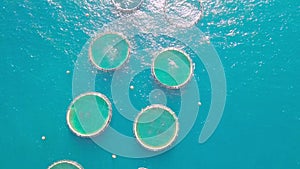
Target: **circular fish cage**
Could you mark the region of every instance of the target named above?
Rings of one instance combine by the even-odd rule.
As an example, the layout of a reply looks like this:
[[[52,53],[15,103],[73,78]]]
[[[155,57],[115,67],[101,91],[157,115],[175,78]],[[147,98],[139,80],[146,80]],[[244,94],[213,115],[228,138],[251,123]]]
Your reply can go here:
[[[109,71],[118,69],[120,67],[128,60],[130,51],[130,47],[129,43],[126,38],[122,35],[118,33],[106,33],[104,34],[99,35],[91,42],[88,53],[89,57],[89,58],[92,64],[98,69],[104,71]]]
[[[143,0],[112,0],[112,2],[117,9],[123,12],[132,12],[140,7],[143,2]]]
[[[48,169],[83,169],[83,167],[81,165],[74,161],[66,160],[62,160],[57,162],[56,162],[49,166]]]
[[[178,49],[174,48],[168,48],[159,53],[153,61],[151,69],[153,75],[158,82],[164,86],[171,89],[177,89],[187,84],[191,78],[194,70],[192,61],[188,54]]]
[[[112,109],[111,104],[107,97],[100,93],[92,92],[80,95],[73,100],[68,109],[67,114],[67,123],[72,132],[78,136],[85,137],[91,137],[96,135],[100,133],[108,126],[111,119],[112,113]]]
[[[176,139],[178,134],[179,128],[179,124],[178,119],[175,113],[169,108],[163,105],[157,104],[149,106],[144,109],[139,113],[134,122],[134,133],[136,137],[138,142],[145,148],[152,151],[159,151],[165,149],[170,146]]]

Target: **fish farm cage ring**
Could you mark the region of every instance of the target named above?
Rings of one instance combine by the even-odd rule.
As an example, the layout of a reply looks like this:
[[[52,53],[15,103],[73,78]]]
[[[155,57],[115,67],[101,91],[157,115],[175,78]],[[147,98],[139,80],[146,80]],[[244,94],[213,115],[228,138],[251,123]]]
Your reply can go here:
[[[126,38],[126,37],[118,33],[107,33],[99,35],[94,39],[93,39],[90,45],[88,53],[89,57],[90,60],[95,67],[100,70],[105,71],[115,70],[122,66],[128,59],[129,57],[130,47],[129,43]]]
[[[91,137],[96,135],[102,132],[109,124],[111,119],[112,113],[112,107],[110,102],[106,96],[100,93],[94,92],[90,92],[88,93],[82,94],[75,98],[70,105],[67,112],[67,123],[71,131],[78,136],[83,137]]]
[[[143,0],[112,0],[112,2],[117,9],[123,12],[131,12],[139,8],[143,2]]]
[[[62,160],[57,162],[56,162],[49,166],[48,169],[83,169],[83,167],[81,165],[74,161],[66,160]]]
[[[155,78],[159,83],[168,88],[173,89],[178,89],[183,86],[187,84],[191,78],[193,74],[194,69],[192,60],[189,56],[189,55],[182,51],[178,49],[172,48],[167,48],[158,54],[154,59],[151,67],[152,73]]]
[[[163,7],[163,13],[165,18],[168,23],[175,26],[175,27],[182,28],[189,28],[195,25],[203,18],[204,14],[204,7],[202,1],[204,0],[195,0],[199,5],[199,12],[196,16],[190,17],[194,20],[187,22],[188,21],[182,22],[183,18],[180,17],[188,15],[180,12],[184,11],[191,10],[193,9],[194,8],[182,5],[183,2],[179,1],[180,2],[177,2],[181,4],[175,4],[173,8],[169,6],[169,1],[172,1],[170,0],[165,0]],[[172,9],[174,10],[173,13],[175,13],[178,15],[177,19],[175,15],[172,16],[174,17],[168,16],[168,9]],[[178,7],[181,6],[185,8],[178,10],[180,9],[174,9],[174,7]],[[192,11],[190,11],[189,15],[190,13],[191,15]],[[178,1],[179,0],[176,0],[174,1]]]
[[[178,135],[179,128],[179,124],[178,119],[175,113],[169,108],[163,105],[158,104],[154,104],[147,107],[140,112],[136,118],[134,122],[134,133],[137,140],[143,147],[149,150],[154,151],[159,151],[165,149],[170,146],[176,139]]]

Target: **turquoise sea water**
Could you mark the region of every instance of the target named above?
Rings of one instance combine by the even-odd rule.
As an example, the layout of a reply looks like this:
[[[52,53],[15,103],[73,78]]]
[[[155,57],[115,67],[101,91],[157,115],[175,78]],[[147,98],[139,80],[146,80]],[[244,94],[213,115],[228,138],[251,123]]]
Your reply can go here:
[[[66,124],[66,111],[72,99],[72,74],[77,57],[85,43],[103,26],[122,16],[107,2],[73,0],[13,1],[3,0],[0,5],[0,52],[0,120],[1,132],[0,147],[0,168],[22,168],[35,169],[46,168],[55,161],[66,159],[77,161],[86,169],[112,169],[145,167],[152,169],[172,168],[177,169],[191,168],[196,169],[234,168],[251,169],[255,168],[294,169],[300,168],[300,82],[300,58],[300,36],[299,32],[300,4],[297,0],[267,0],[208,1],[204,2],[205,16],[197,25],[209,38],[218,53],[224,67],[227,83],[227,98],[225,110],[221,122],[212,137],[203,144],[198,144],[198,138],[206,118],[210,102],[210,87],[208,76],[200,62],[195,76],[201,77],[201,108],[194,126],[185,139],[170,151],[154,157],[139,159],[120,157],[113,159],[110,152],[104,150],[91,140],[79,138],[72,134]],[[113,114],[116,120],[112,120],[111,125],[122,133],[132,135],[131,123],[125,120],[119,114]],[[104,78],[110,78],[110,74],[98,75],[96,89],[109,95],[109,86],[102,83]],[[141,10],[154,11],[159,4],[157,0],[146,0]],[[176,97],[168,99],[168,104],[178,109],[177,103],[180,98]],[[133,102],[134,106],[140,109],[146,104],[144,100]],[[137,80],[133,82],[135,89],[143,89],[142,82]],[[133,100],[139,100],[143,96],[133,92],[129,97]],[[139,79],[150,76],[151,72],[146,71],[134,78]],[[41,140],[41,136],[46,136],[46,141]],[[149,88],[156,88],[155,84]],[[71,73],[67,74],[68,69]]]

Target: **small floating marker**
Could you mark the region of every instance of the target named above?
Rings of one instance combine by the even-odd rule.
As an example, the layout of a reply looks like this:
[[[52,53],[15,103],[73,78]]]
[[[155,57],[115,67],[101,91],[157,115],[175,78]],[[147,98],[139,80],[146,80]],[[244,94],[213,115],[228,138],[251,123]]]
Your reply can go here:
[[[70,74],[71,73],[69,69],[68,71],[67,69],[66,74]]]
[[[179,129],[179,124],[178,119],[175,113],[169,108],[163,105],[159,104],[156,104],[149,106],[142,110],[138,115],[134,122],[134,133],[136,137],[138,142],[145,148],[152,151],[159,151],[164,149],[170,146],[174,142],[177,137]]]
[[[83,167],[78,163],[74,161],[66,160],[62,160],[57,162],[56,162],[49,166],[48,169],[83,169]]]
[[[144,167],[140,167],[137,169],[149,169],[145,167]]]
[[[202,104],[199,100],[198,105],[199,106],[203,105]]]
[[[187,84],[191,78],[193,74],[193,70],[194,70],[192,61],[188,54],[178,49],[174,48],[167,48],[158,54],[155,59],[154,59],[151,67],[152,73],[155,78],[159,83],[168,88],[173,89],[177,89]]]
[[[84,15],[87,17],[91,16],[87,13]]]
[[[44,136],[41,137],[42,140],[46,140],[46,137]]]
[[[130,89],[133,90],[134,88],[133,84],[132,86],[131,84]]]
[[[126,38],[122,35],[118,33],[107,33],[97,37],[92,41],[90,46],[89,49],[89,58],[92,64],[98,69],[104,71],[109,71],[118,69],[120,67],[128,60],[130,51],[129,43]]]
[[[94,92],[90,92],[81,95],[75,98],[70,105],[67,112],[67,123],[72,132],[78,136],[85,137],[91,137],[96,135],[102,132],[108,125],[110,121],[112,114],[112,109],[111,104],[107,97],[100,93]]]
[[[115,159],[118,157],[114,154],[112,154],[112,158]]]

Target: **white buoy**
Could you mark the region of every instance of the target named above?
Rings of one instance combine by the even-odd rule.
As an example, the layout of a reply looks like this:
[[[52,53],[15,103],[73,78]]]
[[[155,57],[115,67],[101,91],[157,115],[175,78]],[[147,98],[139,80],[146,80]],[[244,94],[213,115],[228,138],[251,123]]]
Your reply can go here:
[[[133,84],[132,86],[131,84],[130,89],[133,90],[134,88]]]
[[[112,158],[115,159],[118,157],[114,154],[112,154]]]
[[[70,70],[68,70],[67,69],[66,74],[70,74]]]
[[[44,136],[41,137],[42,140],[46,140],[46,137]]]
[[[199,106],[203,105],[202,104],[199,100],[198,105]]]

